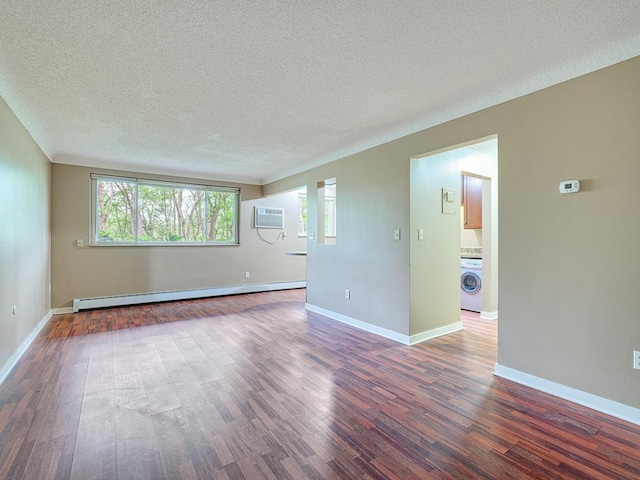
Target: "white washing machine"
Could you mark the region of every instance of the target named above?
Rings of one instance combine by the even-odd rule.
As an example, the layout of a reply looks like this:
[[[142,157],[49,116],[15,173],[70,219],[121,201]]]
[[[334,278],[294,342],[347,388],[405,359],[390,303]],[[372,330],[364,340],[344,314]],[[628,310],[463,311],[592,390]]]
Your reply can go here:
[[[460,281],[461,291],[461,309],[477,312],[481,312],[482,308],[482,259],[473,259],[461,258],[461,277]]]

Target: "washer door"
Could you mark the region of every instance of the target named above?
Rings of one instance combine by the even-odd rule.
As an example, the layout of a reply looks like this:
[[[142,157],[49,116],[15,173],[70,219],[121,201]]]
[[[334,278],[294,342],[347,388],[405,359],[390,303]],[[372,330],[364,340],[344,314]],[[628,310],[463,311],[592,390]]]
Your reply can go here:
[[[481,278],[476,273],[467,271],[469,272],[464,272],[461,276],[461,290],[466,293],[471,295],[476,294],[480,291],[481,287]]]

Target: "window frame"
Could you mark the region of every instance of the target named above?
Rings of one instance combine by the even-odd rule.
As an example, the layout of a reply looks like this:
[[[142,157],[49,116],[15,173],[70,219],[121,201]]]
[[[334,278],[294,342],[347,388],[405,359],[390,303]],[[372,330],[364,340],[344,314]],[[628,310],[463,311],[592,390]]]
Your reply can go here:
[[[239,231],[240,217],[240,201],[241,189],[237,187],[227,187],[208,184],[197,184],[141,178],[126,177],[114,175],[90,174],[91,181],[90,242],[90,246],[132,246],[136,247],[153,246],[176,246],[180,247],[201,246],[235,246],[240,245]],[[233,209],[233,223],[232,227],[234,240],[229,241],[213,241],[209,240],[197,241],[150,241],[138,240],[139,202],[138,190],[140,185],[195,190],[201,190],[215,192],[230,193],[234,194]],[[97,233],[99,211],[98,210],[97,186],[99,180],[106,181],[133,183],[135,187],[135,197],[134,226],[135,230],[133,233],[134,241],[100,241]],[[207,219],[207,206],[205,201],[203,209],[204,225]]]

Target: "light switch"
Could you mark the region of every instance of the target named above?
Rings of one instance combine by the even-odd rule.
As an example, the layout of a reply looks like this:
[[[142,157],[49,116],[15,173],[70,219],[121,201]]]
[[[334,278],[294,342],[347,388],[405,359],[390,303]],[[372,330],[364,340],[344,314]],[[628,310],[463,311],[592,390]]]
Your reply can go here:
[[[418,240],[424,240],[424,230],[422,229],[418,229]]]
[[[84,242],[83,239],[77,239],[76,242],[76,246],[78,247],[82,247],[84,246]]]
[[[400,240],[400,238],[401,234],[400,229],[395,229],[394,232],[394,240]]]

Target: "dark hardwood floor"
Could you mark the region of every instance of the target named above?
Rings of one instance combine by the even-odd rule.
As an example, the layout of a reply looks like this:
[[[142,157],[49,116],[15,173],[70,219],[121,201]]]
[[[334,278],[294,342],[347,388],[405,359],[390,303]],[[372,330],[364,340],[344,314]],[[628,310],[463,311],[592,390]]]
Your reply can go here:
[[[304,290],[296,290],[104,310],[54,317],[0,388],[0,479],[457,479],[640,479],[640,428],[493,376],[496,347],[496,323],[479,319],[475,314],[463,313],[464,330],[410,348],[304,311]]]

